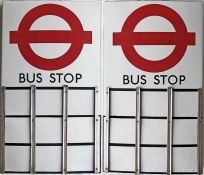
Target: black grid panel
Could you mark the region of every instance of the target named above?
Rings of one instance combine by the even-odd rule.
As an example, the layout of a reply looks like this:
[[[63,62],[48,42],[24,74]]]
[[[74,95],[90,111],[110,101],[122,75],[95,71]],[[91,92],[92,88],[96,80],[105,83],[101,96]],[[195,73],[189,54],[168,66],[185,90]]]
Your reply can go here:
[[[93,124],[95,121],[95,92],[95,87],[69,87],[69,90],[76,91],[92,91],[93,93],[93,104],[92,108],[94,109],[93,113],[89,115],[69,115],[68,113],[68,118],[92,118],[93,120]],[[93,162],[94,164],[95,155],[94,157],[95,152],[94,148],[95,142],[93,141],[94,142],[89,142],[71,143],[67,143],[67,146],[75,147],[75,146],[79,147],[78,146],[82,147],[85,146],[89,146],[93,147]],[[58,147],[62,148],[62,142],[60,143],[36,143],[36,148],[39,147]],[[25,146],[30,148],[31,147],[31,143],[5,143],[5,147],[20,147]],[[36,119],[39,118],[45,118],[47,119],[52,118],[56,118],[63,119],[63,116],[61,115],[55,115],[49,114],[51,115],[36,115]],[[63,87],[36,87],[36,90],[63,90]],[[6,91],[13,90],[29,90],[32,88],[28,87],[6,87],[5,89]],[[63,172],[61,171],[37,171],[34,173],[39,174],[60,174]],[[28,119],[32,116],[28,115],[5,115],[5,118],[28,118]],[[93,165],[93,171],[69,171],[67,172],[68,174],[73,173],[73,174],[82,173],[94,173],[94,166],[96,165]],[[29,171],[12,171],[6,170],[5,173],[24,173],[26,174],[31,172]],[[95,127],[93,127],[93,140],[95,140]],[[80,110],[80,105],[79,108]]]
[[[123,143],[115,143],[111,142],[111,128],[111,120],[114,119],[132,120],[133,124],[135,122],[136,116],[134,115],[131,116],[127,115],[122,115],[124,116],[118,115],[113,115],[112,112],[112,92],[136,92],[136,88],[109,88],[109,119],[110,117],[109,125],[109,129],[108,148],[108,165],[109,169],[108,172],[123,173],[135,173],[135,171],[119,170],[112,169],[111,166],[110,159],[111,161],[111,149],[109,148],[120,147],[127,147],[131,148],[131,147],[135,148],[136,146],[135,144]],[[167,116],[145,116],[141,115],[140,117],[141,119],[141,123],[145,120],[163,120],[167,121]],[[167,144],[140,144],[140,149],[145,148],[167,148]],[[186,116],[188,117],[183,116],[181,117],[172,115],[174,116],[172,117],[173,121],[175,121],[182,120],[180,121],[187,120],[198,120],[198,116]],[[174,148],[197,148],[198,150],[198,144],[173,144],[172,147],[174,151]],[[141,95],[142,93],[143,92],[166,92],[167,94],[167,89],[141,89]],[[198,89],[173,89],[173,92],[198,92]],[[141,170],[140,173],[143,174],[167,174],[167,172],[149,172]],[[172,172],[172,174],[198,174],[198,172]]]

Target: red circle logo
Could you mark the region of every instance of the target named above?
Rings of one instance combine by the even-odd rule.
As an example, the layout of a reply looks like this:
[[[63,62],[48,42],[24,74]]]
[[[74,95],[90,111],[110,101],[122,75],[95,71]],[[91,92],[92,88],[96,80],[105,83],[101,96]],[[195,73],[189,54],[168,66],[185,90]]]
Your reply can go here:
[[[147,72],[162,72],[167,70],[175,66],[183,57],[186,51],[188,45],[195,45],[195,33],[191,33],[187,31],[187,29],[183,20],[177,12],[170,8],[163,5],[155,4],[150,4],[152,5],[147,5],[135,10],[132,14],[129,15],[122,28],[122,32],[117,32],[113,34],[113,45],[120,45],[122,48],[124,54],[131,64],[140,69]],[[145,18],[151,16],[159,16],[164,18],[168,20],[172,24],[175,29],[175,32],[133,32],[138,23]],[[139,55],[134,48],[134,45],[175,45],[175,48],[171,54],[165,58],[161,60],[155,61],[148,60]]]
[[[30,10],[23,18],[19,26],[18,31],[10,31],[10,44],[17,44],[20,51],[22,55],[28,63],[32,65],[37,68],[44,70],[57,70],[66,67],[74,62],[80,54],[84,44],[92,44],[92,31],[84,31],[81,23],[77,16],[73,12],[66,8],[60,5],[54,4],[45,4],[36,7]],[[51,59],[47,59],[37,55],[32,49],[30,45],[32,43],[71,43],[69,50],[63,55],[59,57]],[[67,22],[71,29],[72,30],[29,30],[34,22],[41,17],[47,15],[52,15],[57,16],[63,19]]]

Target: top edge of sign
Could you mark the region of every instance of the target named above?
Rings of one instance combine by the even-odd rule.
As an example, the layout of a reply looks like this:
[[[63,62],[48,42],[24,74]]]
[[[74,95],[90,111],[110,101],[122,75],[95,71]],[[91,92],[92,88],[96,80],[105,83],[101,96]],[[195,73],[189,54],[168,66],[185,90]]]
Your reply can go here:
[[[51,1],[56,2],[54,1],[63,2],[100,2],[103,0],[27,0],[28,2],[31,1],[40,2],[47,1]],[[15,1],[21,2],[25,2],[25,0],[3,0],[3,2],[14,2],[12,1],[17,2]]]
[[[65,1],[72,2],[82,2],[80,1],[85,2],[94,2],[92,1],[100,2],[104,2],[102,1],[107,2],[124,2],[131,1],[146,2],[150,1],[163,2],[203,2],[203,0],[48,0],[51,1],[61,1],[65,2],[63,1],[67,2]],[[2,0],[5,1],[25,1],[23,0]],[[29,1],[45,1],[43,0],[26,0]]]
[[[104,2],[126,2],[130,1],[141,2],[199,2],[203,3],[203,1],[201,0],[104,0]]]

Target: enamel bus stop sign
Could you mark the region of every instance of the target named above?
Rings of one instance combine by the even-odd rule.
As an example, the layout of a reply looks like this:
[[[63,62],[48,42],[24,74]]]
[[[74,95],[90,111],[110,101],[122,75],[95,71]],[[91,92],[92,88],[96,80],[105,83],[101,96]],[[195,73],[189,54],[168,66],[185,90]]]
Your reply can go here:
[[[37,68],[45,70],[56,70],[61,69],[68,66],[75,61],[81,52],[84,43],[92,44],[92,31],[84,31],[81,23],[77,16],[71,11],[63,6],[55,4],[44,4],[46,5],[41,5],[34,8],[26,14],[19,25],[18,31],[10,31],[10,44],[17,44],[20,52],[27,62]],[[70,49],[62,56],[51,60],[49,59],[43,58],[39,56],[33,52],[30,46],[31,43],[71,43]],[[50,15],[57,16],[65,20],[70,27],[71,31],[66,30],[50,31],[49,30],[45,31],[41,30],[35,31],[30,31],[31,26],[35,21],[41,17],[46,15]]]
[[[200,154],[201,144],[200,136],[201,128],[201,124],[196,123],[201,120],[200,110],[201,108],[201,99],[203,56],[203,2],[151,1],[106,1],[104,5],[104,58],[103,62],[104,78],[104,97],[105,109],[103,114],[107,116],[104,122],[105,147],[104,164],[104,169],[108,172],[144,174],[187,174],[191,173],[202,174],[202,163]]]
[[[202,174],[202,101],[203,45],[203,3],[199,2],[153,1],[84,1],[31,1],[8,0],[3,3],[2,81],[0,91],[0,147],[0,173],[60,174],[75,173],[91,173],[154,174]]]
[[[202,41],[203,43],[202,23],[194,19],[202,20],[202,6],[199,2],[193,3],[164,2],[160,3],[148,2],[119,2],[115,3],[111,2],[105,2],[104,23],[104,64],[105,84],[106,86],[129,87],[133,87],[137,86],[155,88],[165,88],[169,86],[180,88],[197,88],[202,87],[202,64],[203,52]],[[191,3],[194,10],[191,9]],[[123,11],[119,10],[123,7]]]
[[[2,116],[1,128],[5,128],[5,131],[0,133],[2,142],[4,139],[4,151],[0,148],[0,169],[1,173],[54,173],[61,174],[82,172],[85,173],[93,172],[98,173],[100,170],[100,121],[99,117],[100,99],[100,56],[101,6],[100,2],[92,1],[87,2],[81,1],[4,1],[3,6],[3,29],[2,80],[3,92],[0,97],[5,97],[1,103],[4,107],[0,111],[4,111]]]
[[[127,59],[136,67],[144,71],[149,72],[162,72],[167,70],[175,66],[183,57],[186,51],[188,45],[195,45],[196,38],[195,33],[190,33],[188,32],[184,22],[178,13],[172,9],[166,6],[157,4],[150,4],[137,9],[128,17],[123,26],[121,33],[113,33],[113,45],[121,45],[123,51]],[[175,45],[175,48],[169,56],[161,60],[155,61],[151,61],[144,58],[137,53],[134,48],[134,45]],[[172,24],[176,31],[177,32],[134,32],[134,30],[141,21],[150,16],[158,16],[162,17],[167,20]]]
[[[4,7],[6,10],[4,11],[3,28],[3,54],[2,85],[7,86],[25,86],[33,84],[40,86],[56,86],[66,84],[73,86],[98,86],[100,79],[100,53],[100,4],[96,2],[88,3],[83,2],[73,3],[69,2],[65,3],[56,3],[52,2],[48,3],[38,2],[33,2],[25,3],[8,1],[4,3]],[[93,16],[89,11],[98,12]],[[15,11],[11,10],[15,7]],[[80,10],[81,6],[83,10]]]

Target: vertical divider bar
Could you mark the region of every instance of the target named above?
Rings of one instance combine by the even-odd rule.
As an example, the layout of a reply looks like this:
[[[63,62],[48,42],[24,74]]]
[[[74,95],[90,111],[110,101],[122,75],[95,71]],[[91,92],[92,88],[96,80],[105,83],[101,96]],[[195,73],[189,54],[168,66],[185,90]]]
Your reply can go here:
[[[173,87],[172,89],[171,87],[167,89],[168,99],[168,107],[167,124],[167,175],[171,175],[172,174],[173,162],[172,156],[173,156],[172,148],[173,136]]]
[[[68,144],[67,140],[68,128],[67,124],[68,112],[68,86],[66,85],[64,86],[63,87],[63,110],[62,108],[63,112],[62,131],[62,137],[63,141],[62,146],[62,172],[63,174],[67,174],[67,144]]]
[[[35,132],[36,126],[36,86],[34,85],[31,86],[30,97],[30,116],[31,114],[30,121],[30,139],[31,143],[30,156],[30,172],[31,174],[35,174],[36,155],[36,140],[35,135],[36,137],[36,130]]]
[[[98,92],[98,87],[95,87],[94,94],[94,117],[95,115],[94,120],[94,128],[95,126],[94,130],[95,134],[94,132],[94,143],[95,141],[94,148],[94,173],[99,173],[99,167],[100,159],[99,155],[100,147],[100,140],[99,142],[100,136],[100,124],[98,112],[98,96],[99,90]]]
[[[203,120],[202,113],[202,89],[198,89],[198,117],[197,132],[198,130],[197,135],[198,146],[197,151],[197,156],[198,162],[197,160],[198,168],[198,175],[204,174],[203,173],[203,162],[202,141],[202,118]]]
[[[1,131],[0,135],[1,139],[0,137],[0,173],[3,174],[5,173],[5,87],[1,86],[1,100],[0,98],[1,104],[0,102],[1,106],[0,109],[1,114],[0,119],[0,133]]]
[[[104,124],[105,128],[104,141],[105,154],[104,155],[104,170],[105,172],[109,172],[109,164],[110,166],[109,157],[109,131],[110,127],[109,129],[110,125],[110,88],[107,88],[106,91],[106,115]]]
[[[135,125],[136,129],[136,134],[135,132],[136,137],[135,142],[136,142],[135,147],[135,159],[136,157],[135,161],[136,163],[135,170],[135,174],[139,175],[141,170],[141,150],[140,146],[141,140],[141,90],[140,88],[136,88],[136,124],[135,122],[136,126]]]

